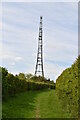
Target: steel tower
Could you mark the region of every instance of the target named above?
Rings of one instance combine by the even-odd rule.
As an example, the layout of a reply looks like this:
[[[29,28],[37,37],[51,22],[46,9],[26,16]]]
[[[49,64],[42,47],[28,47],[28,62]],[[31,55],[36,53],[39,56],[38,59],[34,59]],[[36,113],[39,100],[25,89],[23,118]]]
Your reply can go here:
[[[43,64],[43,45],[42,32],[43,34],[42,27],[42,16],[40,16],[40,21],[39,32],[38,45],[37,59],[35,71],[35,75],[38,76],[36,75],[43,76],[44,77]]]

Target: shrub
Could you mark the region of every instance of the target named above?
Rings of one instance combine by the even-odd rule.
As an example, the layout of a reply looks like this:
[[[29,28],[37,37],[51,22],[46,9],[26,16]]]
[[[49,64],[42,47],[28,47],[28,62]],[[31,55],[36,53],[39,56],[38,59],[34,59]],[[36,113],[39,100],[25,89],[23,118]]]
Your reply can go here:
[[[78,115],[78,98],[79,100],[78,93],[78,61],[80,61],[80,58],[78,58],[73,65],[69,68],[68,68],[62,72],[62,74],[57,78],[56,83],[56,87],[57,93],[59,97],[62,101],[63,106],[70,114],[71,112],[72,117],[77,117]],[[80,67],[80,64],[79,65]]]
[[[2,68],[2,84],[3,88],[2,86],[2,92],[3,100],[5,100],[9,97],[13,96],[17,93],[18,93],[30,90],[41,90],[49,88],[54,89],[55,88],[55,84],[50,82],[51,81],[47,82],[45,78],[41,77],[36,77],[35,75],[32,79],[31,77],[31,80],[26,80],[26,78],[24,74],[25,73],[21,73],[18,75],[14,76],[13,74],[9,73],[8,72],[5,68]]]

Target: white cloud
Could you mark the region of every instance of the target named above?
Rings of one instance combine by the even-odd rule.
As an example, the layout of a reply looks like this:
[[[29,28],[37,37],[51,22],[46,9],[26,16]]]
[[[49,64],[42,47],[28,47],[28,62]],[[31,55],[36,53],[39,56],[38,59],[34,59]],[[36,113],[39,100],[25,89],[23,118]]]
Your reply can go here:
[[[62,67],[57,64],[53,63],[49,63],[45,62],[44,68],[45,66],[45,71],[44,72],[46,77],[49,78],[54,79],[52,80],[56,81],[56,79],[61,73],[65,68],[66,67]]]
[[[2,55],[0,55],[1,60],[3,56],[4,65],[8,67],[9,71],[14,72],[12,73],[25,72],[29,72],[34,73],[35,64],[36,60],[37,50],[38,37],[39,17],[41,15],[43,15],[43,26],[44,50],[44,63],[45,75],[54,79],[54,81],[61,72],[65,68],[69,66],[65,65],[65,64],[61,66],[57,63],[59,62],[65,63],[63,62],[65,62],[70,65],[76,59],[78,46],[77,45],[78,41],[77,30],[78,23],[77,22],[78,17],[76,13],[77,11],[77,3],[57,3],[44,3],[44,4],[40,2],[40,3],[14,3],[3,3],[3,48]],[[47,62],[49,61],[54,61],[52,62]]]
[[[22,57],[18,57],[10,55],[8,55],[4,54],[3,56],[2,54],[2,60],[5,59],[9,59],[10,61],[10,59],[16,62],[19,61],[23,60],[23,58]]]
[[[6,49],[1,46],[0,49],[2,47],[3,48],[0,52],[0,60],[2,60],[2,63],[4,63],[4,61],[9,61],[9,65],[13,65],[12,66],[16,64],[18,62],[23,60],[23,58],[19,56],[15,56],[17,55],[11,51],[6,50]],[[1,65],[2,65],[2,64],[1,63]],[[3,65],[4,65],[5,64],[3,64]]]
[[[10,65],[14,66],[15,64],[15,62],[11,62],[13,63]]]
[[[15,61],[19,61],[22,60],[22,57],[15,57]]]

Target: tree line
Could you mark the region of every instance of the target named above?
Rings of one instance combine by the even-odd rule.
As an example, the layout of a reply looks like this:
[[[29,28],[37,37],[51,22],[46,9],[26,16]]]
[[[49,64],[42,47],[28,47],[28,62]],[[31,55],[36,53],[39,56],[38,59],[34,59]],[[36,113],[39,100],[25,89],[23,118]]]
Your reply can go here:
[[[18,75],[14,75],[8,72],[8,70],[6,68],[0,67],[0,73],[2,73],[2,98],[3,100],[7,100],[9,97],[13,96],[17,93],[23,92],[31,90],[38,90],[49,89],[47,88],[51,89],[55,89],[55,83],[52,81],[45,79],[47,78],[34,76],[31,74],[26,74],[26,75],[23,73],[19,73]]]

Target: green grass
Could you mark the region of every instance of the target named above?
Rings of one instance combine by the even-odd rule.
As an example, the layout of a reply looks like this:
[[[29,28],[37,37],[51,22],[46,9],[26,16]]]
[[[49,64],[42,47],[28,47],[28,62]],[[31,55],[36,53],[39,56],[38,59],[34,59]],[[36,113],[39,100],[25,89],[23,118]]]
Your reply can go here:
[[[3,115],[2,113],[3,118],[68,118],[71,116],[67,113],[65,113],[67,112],[63,110],[60,102],[56,94],[56,91],[54,90],[46,90],[42,91],[28,91],[24,93],[17,94],[15,97],[11,98],[9,98],[9,100],[5,102],[3,102],[2,109],[3,107],[2,111]]]

